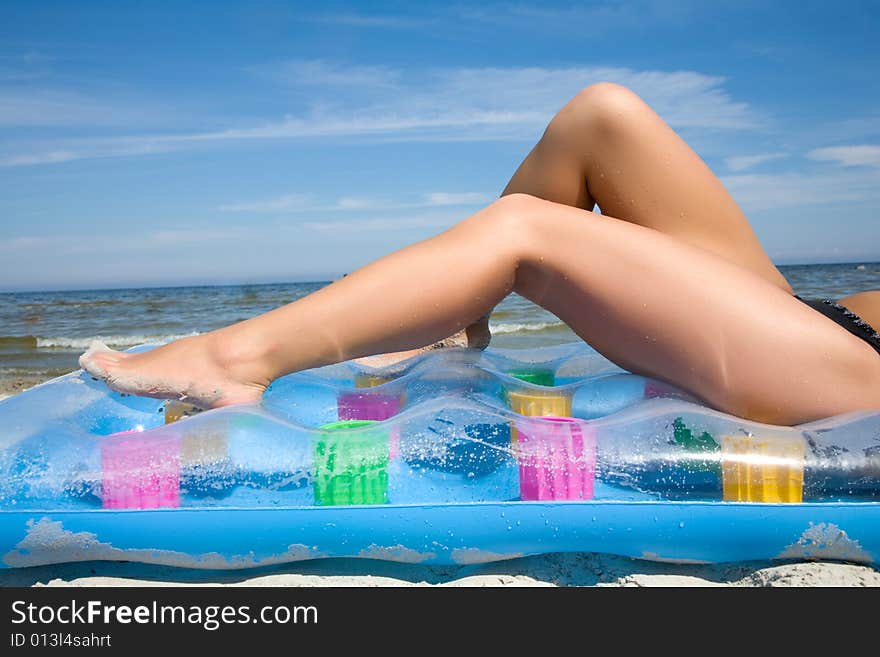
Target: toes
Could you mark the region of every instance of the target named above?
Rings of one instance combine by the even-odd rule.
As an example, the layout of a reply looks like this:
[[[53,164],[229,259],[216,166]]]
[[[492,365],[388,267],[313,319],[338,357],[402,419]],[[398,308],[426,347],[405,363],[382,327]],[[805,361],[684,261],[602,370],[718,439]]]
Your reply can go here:
[[[113,350],[100,340],[95,339],[91,341],[87,350],[84,355],[86,355],[98,352],[111,352],[115,350]]]
[[[93,340],[86,352],[80,356],[79,361],[80,367],[89,373],[100,378],[108,378],[108,373],[106,367],[113,364],[117,360],[110,355],[118,353],[108,347],[102,341]]]

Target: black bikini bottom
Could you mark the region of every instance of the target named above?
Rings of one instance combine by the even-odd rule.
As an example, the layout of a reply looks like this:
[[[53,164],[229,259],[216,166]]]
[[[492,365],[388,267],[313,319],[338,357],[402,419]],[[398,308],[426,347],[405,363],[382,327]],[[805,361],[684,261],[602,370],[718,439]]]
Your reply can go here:
[[[860,317],[845,307],[831,300],[823,299],[804,299],[796,295],[796,298],[830,319],[869,344],[880,354],[880,333]]]

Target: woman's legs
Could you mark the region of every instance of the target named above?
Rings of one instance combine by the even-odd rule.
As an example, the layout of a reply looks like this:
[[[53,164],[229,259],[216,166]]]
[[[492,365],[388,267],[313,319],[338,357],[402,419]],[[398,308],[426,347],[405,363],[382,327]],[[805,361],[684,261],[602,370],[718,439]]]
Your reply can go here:
[[[183,396],[208,406],[256,400],[269,381],[285,373],[375,353],[405,349],[439,340],[486,313],[510,292],[515,290],[556,314],[607,357],[632,371],[664,379],[697,395],[723,411],[786,425],[853,410],[880,406],[880,360],[869,346],[757,275],[712,254],[654,230],[523,195],[511,195],[440,235],[378,260],[304,299],[239,324],[137,355],[93,351],[81,359],[81,365],[123,391],[161,396]]]
[[[521,193],[588,210],[598,203],[603,214],[660,231],[676,239],[709,251],[760,276],[790,293],[792,289],[767,256],[743,213],[718,179],[693,150],[638,96],[624,87],[609,83],[601,83],[586,88],[568,103],[552,120],[542,138],[521,164],[503,193]]]
[[[757,274],[772,284],[792,294],[791,287],[767,256],[743,213],[718,179],[693,150],[638,96],[624,87],[610,83],[599,83],[586,88],[571,100],[552,120],[541,139],[530,152],[509,181],[502,195],[521,193],[590,211],[596,203],[605,214],[662,232],[674,238],[709,251]],[[488,314],[468,328],[471,335],[480,337],[479,347],[489,342]]]
[[[572,99],[552,120],[544,134],[515,172],[501,195],[524,193],[558,203],[587,210],[598,204],[604,214],[657,230],[689,244],[702,248],[751,271],[791,294],[791,288],[763,250],[746,217],[718,179],[693,150],[636,94],[616,84],[600,83],[586,88]],[[469,335],[459,334],[451,345],[484,347],[490,339],[487,314],[468,328]],[[389,361],[413,354],[408,353],[390,355]]]

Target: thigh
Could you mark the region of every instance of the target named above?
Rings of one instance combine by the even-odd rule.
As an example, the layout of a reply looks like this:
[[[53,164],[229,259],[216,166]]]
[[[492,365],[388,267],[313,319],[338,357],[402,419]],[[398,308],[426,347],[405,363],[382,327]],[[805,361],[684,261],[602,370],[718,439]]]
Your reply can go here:
[[[791,288],[769,259],[743,212],[708,166],[654,111],[635,94],[617,84],[599,84],[586,89],[563,108],[553,120],[541,140],[514,176],[507,188],[534,194],[554,201],[589,209],[594,200],[604,214],[657,230],[689,244],[706,250],[756,273],[764,279],[790,293]]]
[[[858,293],[839,299],[838,302],[872,326],[875,330],[880,331],[880,290],[871,290]]]
[[[534,201],[535,228],[517,277],[517,291],[556,314],[596,349],[626,369],[665,380],[682,387],[721,410],[744,417],[779,424],[794,424],[858,409],[880,408],[880,358],[868,345],[758,275],[704,249],[697,248],[658,231],[612,218],[584,220],[585,211],[542,201]]]

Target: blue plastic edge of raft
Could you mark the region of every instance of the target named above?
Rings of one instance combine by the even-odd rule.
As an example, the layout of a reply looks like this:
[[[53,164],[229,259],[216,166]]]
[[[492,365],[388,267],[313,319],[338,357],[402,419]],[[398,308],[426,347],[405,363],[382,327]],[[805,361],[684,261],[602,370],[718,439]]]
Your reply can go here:
[[[781,559],[815,559],[876,563],[880,554],[880,503],[836,503],[776,504],[723,502],[674,502],[555,501],[549,502],[521,502],[280,508],[53,511],[0,511],[0,562],[3,567],[19,567],[78,561],[130,561],[200,569],[234,569],[258,567],[317,558],[358,557],[427,564],[476,564],[543,553],[598,552],[659,561],[703,563]]]

